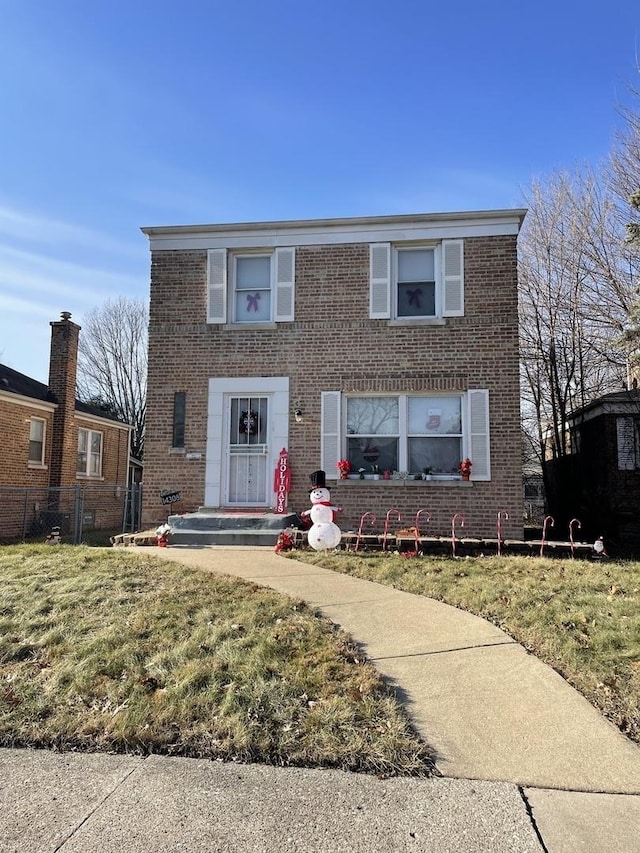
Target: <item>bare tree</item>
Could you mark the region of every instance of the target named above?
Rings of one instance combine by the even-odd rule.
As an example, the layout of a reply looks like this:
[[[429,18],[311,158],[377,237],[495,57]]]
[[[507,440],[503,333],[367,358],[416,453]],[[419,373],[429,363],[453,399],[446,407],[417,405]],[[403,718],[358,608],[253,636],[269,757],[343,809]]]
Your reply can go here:
[[[615,201],[608,193],[604,183],[589,169],[573,175],[562,173],[553,175],[544,183],[534,182],[526,199],[529,211],[521,237],[519,265],[521,364],[523,407],[523,424],[542,467],[548,497],[552,500],[553,490],[545,459],[562,459],[571,452],[568,424],[570,413],[606,392],[620,387],[626,372],[626,358],[621,338],[632,304],[632,288]]]
[[[78,369],[78,395],[81,400],[100,406],[133,426],[131,451],[134,456],[141,458],[143,453],[146,407],[147,351],[148,314],[146,302],[135,298],[120,297],[109,301],[84,316],[79,346]]]
[[[609,179],[612,190],[617,195],[620,221],[626,230],[626,245],[630,272],[634,274],[636,283],[633,292],[628,322],[625,328],[623,337],[628,357],[629,381],[633,372],[637,376],[640,360],[640,190],[640,112],[631,108],[623,108],[621,111],[626,123],[624,128],[617,134],[611,156]],[[631,92],[640,104],[640,91],[632,88]]]

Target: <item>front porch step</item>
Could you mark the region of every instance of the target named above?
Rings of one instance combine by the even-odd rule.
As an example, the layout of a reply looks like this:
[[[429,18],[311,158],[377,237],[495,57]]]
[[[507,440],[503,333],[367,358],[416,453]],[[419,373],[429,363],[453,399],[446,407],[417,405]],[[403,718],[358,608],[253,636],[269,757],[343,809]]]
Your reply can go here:
[[[168,539],[170,545],[190,545],[196,547],[206,545],[234,545],[275,547],[280,532],[287,527],[298,527],[300,520],[296,514],[280,514],[260,512],[240,512],[206,508],[202,508],[194,513],[170,516],[168,522],[171,528]]]

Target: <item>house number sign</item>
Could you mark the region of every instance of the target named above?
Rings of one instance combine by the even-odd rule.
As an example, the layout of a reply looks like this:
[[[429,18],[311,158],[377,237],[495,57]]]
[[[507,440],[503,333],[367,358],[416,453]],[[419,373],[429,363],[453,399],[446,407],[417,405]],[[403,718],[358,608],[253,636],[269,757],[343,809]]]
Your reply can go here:
[[[181,501],[181,491],[165,491],[160,493],[161,503],[165,505]]]

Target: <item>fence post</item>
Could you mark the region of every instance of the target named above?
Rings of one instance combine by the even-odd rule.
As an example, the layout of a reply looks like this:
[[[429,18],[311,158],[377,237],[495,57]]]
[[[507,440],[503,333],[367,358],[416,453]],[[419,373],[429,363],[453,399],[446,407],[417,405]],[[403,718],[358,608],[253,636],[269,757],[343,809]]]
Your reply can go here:
[[[27,487],[25,490],[25,495],[23,511],[23,524],[22,543],[24,544],[26,540],[27,526],[28,502],[28,498],[29,490]]]
[[[80,486],[76,485],[74,488],[74,509],[73,544],[76,545],[80,544],[82,532],[82,510],[83,494]]]

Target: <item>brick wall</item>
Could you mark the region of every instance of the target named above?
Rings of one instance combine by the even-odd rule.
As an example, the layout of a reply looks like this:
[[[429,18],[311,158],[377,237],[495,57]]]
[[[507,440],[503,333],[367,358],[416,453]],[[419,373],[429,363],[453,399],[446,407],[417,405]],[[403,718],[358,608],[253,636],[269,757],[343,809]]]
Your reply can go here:
[[[51,457],[51,441],[53,418],[53,409],[46,410],[36,406],[16,402],[4,396],[0,398],[0,434],[2,438],[2,463],[0,467],[0,486],[38,486],[49,485],[49,468]],[[29,467],[29,456],[30,420],[33,417],[46,421],[45,454],[45,467]]]
[[[371,484],[349,483],[332,485],[332,497],[346,507],[341,526],[353,527],[365,509],[384,514],[390,506],[398,507],[408,519],[422,506],[432,511],[434,532],[448,532],[453,511],[465,512],[468,535],[494,535],[496,512],[507,509],[511,520],[503,527],[508,536],[522,535],[523,506],[519,395],[516,270],[516,237],[466,238],[465,244],[465,317],[448,318],[445,325],[394,325],[368,318],[369,244],[306,246],[296,250],[296,320],[270,329],[245,329],[206,324],[206,251],[155,251],[152,256],[149,348],[144,519],[147,524],[165,519],[167,511],[158,500],[162,489],[180,489],[183,500],[174,511],[192,511],[204,502],[207,396],[207,384],[210,377],[255,376],[289,376],[291,402],[300,400],[305,422],[290,423],[289,448],[292,470],[291,509],[308,508],[308,477],[320,461],[320,391],[327,390],[387,392],[420,391],[455,391],[482,387],[490,390],[491,483],[425,483],[402,487],[380,481]],[[185,448],[203,452],[201,461],[170,454],[173,396],[175,391],[187,392]]]

